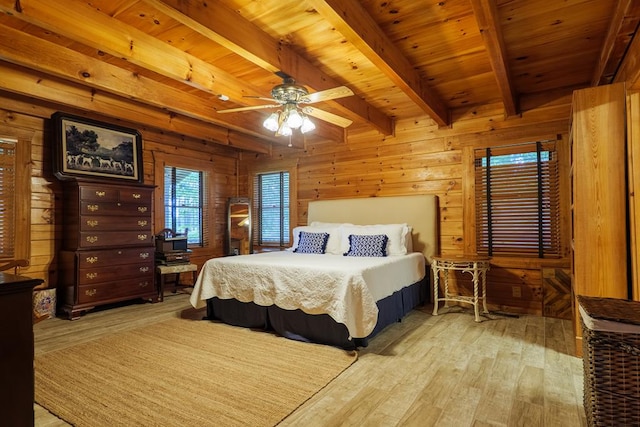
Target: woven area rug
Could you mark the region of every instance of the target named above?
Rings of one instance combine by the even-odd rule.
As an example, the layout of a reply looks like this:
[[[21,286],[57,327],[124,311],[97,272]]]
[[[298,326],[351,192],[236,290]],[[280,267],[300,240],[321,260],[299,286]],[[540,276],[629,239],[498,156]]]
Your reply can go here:
[[[327,346],[296,342],[272,334],[206,321],[173,319],[37,356],[35,360],[36,402],[67,422],[76,426],[185,426],[208,425],[231,426],[271,426],[278,423],[352,364],[357,358],[355,353]]]

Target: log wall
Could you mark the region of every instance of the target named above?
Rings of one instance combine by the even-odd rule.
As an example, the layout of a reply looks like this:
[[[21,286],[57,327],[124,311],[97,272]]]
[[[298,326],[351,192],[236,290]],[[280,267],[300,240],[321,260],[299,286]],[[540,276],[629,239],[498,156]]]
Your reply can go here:
[[[418,194],[434,194],[439,197],[440,217],[440,248],[443,255],[461,254],[473,250],[472,241],[474,217],[465,218],[465,198],[473,198],[471,183],[473,176],[472,152],[474,148],[518,142],[560,138],[562,144],[567,143],[568,121],[570,109],[570,96],[553,101],[541,102],[539,106],[516,118],[505,119],[498,108],[487,106],[480,109],[456,111],[452,128],[440,129],[428,118],[397,122],[395,136],[385,137],[373,131],[349,128],[346,143],[324,142],[308,143],[301,149],[274,145],[273,156],[257,155],[242,164],[259,164],[263,170],[270,162],[275,164],[284,162],[297,163],[297,218],[292,223],[307,224],[307,207],[310,200],[362,197],[376,197]],[[488,294],[491,308],[513,312],[542,315],[544,298],[542,272],[542,266],[569,266],[568,258],[558,260],[512,259],[494,259],[488,278],[490,284]],[[470,293],[469,279],[458,277],[460,292]]]
[[[473,230],[473,218],[465,218],[465,198],[472,197],[467,177],[473,172],[468,160],[472,149],[481,146],[559,137],[562,141],[566,141],[570,108],[570,96],[553,100],[539,100],[520,117],[504,119],[499,106],[485,106],[481,108],[455,111],[452,128],[440,129],[427,118],[397,122],[395,136],[385,137],[375,131],[355,127],[348,129],[346,142],[308,142],[301,148],[275,144],[271,154],[242,153],[228,147],[180,137],[150,129],[140,128],[143,138],[144,182],[154,184],[154,154],[165,153],[186,158],[211,159],[214,165],[215,222],[212,228],[212,248],[194,252],[194,259],[200,266],[207,258],[223,255],[227,197],[248,195],[248,170],[268,168],[270,164],[297,162],[297,215],[292,224],[306,224],[306,210],[309,200],[356,197],[374,197],[417,194],[437,194],[440,202],[440,245],[442,254],[458,254],[470,250],[468,234]],[[28,276],[45,279],[45,286],[55,287],[57,283],[57,252],[61,235],[60,184],[53,176],[48,118],[57,108],[38,102],[18,101],[0,93],[0,134],[32,143],[31,266],[20,271]],[[544,297],[541,267],[564,268],[569,266],[568,258],[551,262],[526,259],[494,259],[489,277],[489,301],[492,308],[522,313],[544,314]],[[468,292],[466,280],[459,280],[460,292]]]
[[[58,282],[57,255],[62,237],[61,184],[53,175],[52,139],[49,116],[57,110],[35,104],[27,104],[3,97],[0,92],[0,136],[18,138],[19,143],[30,143],[32,147],[31,200],[31,246],[29,267],[20,269],[20,273],[35,278],[40,278],[45,281],[40,287],[56,287]],[[213,188],[211,193],[215,195],[212,205],[214,210],[214,220],[211,226],[211,246],[206,249],[194,249],[192,259],[200,266],[210,257],[223,255],[226,224],[226,202],[228,197],[238,196],[238,185],[237,172],[240,155],[236,150],[219,145],[205,143],[142,128],[144,183],[155,184],[154,177],[155,158],[158,153],[179,156],[184,159],[210,160],[214,166],[209,172],[213,175]],[[157,231],[163,228],[162,224],[154,224],[153,229]],[[97,120],[109,121],[96,115]],[[18,235],[22,235],[25,231],[18,231]],[[246,192],[246,185],[242,190]]]

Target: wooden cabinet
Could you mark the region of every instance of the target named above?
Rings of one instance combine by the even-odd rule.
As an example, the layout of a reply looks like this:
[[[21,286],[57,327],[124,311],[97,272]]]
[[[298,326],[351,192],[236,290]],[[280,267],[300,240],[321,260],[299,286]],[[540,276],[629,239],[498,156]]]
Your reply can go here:
[[[153,187],[140,185],[121,185],[77,180],[64,183],[64,227],[63,250],[60,255],[61,279],[59,293],[61,300],[61,308],[72,319],[78,318],[82,312],[103,304],[137,298],[157,300],[157,290],[154,283],[154,253],[152,223],[152,209]]]
[[[34,411],[33,407],[34,397],[34,350],[32,320],[33,313],[32,306],[32,289],[44,281],[0,272],[0,339],[0,418],[2,425],[18,427],[23,426],[34,426]]]
[[[580,320],[575,299],[577,295],[623,298],[628,299],[628,273],[626,164],[626,101],[624,84],[615,84],[575,91],[573,95],[571,136],[572,142],[572,165],[571,170],[572,192],[572,255],[574,307],[574,327],[576,338],[576,351],[580,354],[582,349]]]
[[[627,100],[627,150],[628,162],[629,226],[630,258],[632,277],[632,283],[631,296],[633,300],[640,301],[640,93],[636,92],[628,95]]]

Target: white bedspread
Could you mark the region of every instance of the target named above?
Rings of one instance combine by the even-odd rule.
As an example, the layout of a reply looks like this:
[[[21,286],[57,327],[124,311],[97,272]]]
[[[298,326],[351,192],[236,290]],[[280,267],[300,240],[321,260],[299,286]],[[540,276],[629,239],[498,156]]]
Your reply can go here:
[[[421,280],[425,274],[425,261],[422,253],[385,257],[346,257],[341,255],[315,254],[305,254],[283,251],[209,259],[204,265],[198,277],[190,301],[195,308],[202,308],[208,298],[235,299],[244,302],[253,302],[262,306],[276,305],[281,308],[289,310],[300,309],[308,314],[329,314],[335,321],[345,324],[352,338],[364,338],[372,332],[376,324],[378,312],[376,302],[398,290]]]

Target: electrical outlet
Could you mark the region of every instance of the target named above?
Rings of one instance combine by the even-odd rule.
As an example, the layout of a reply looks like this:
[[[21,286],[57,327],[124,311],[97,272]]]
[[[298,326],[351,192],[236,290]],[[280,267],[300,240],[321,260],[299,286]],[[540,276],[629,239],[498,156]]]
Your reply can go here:
[[[521,298],[522,296],[522,292],[520,287],[518,286],[513,286],[512,289],[512,297],[517,298]]]

